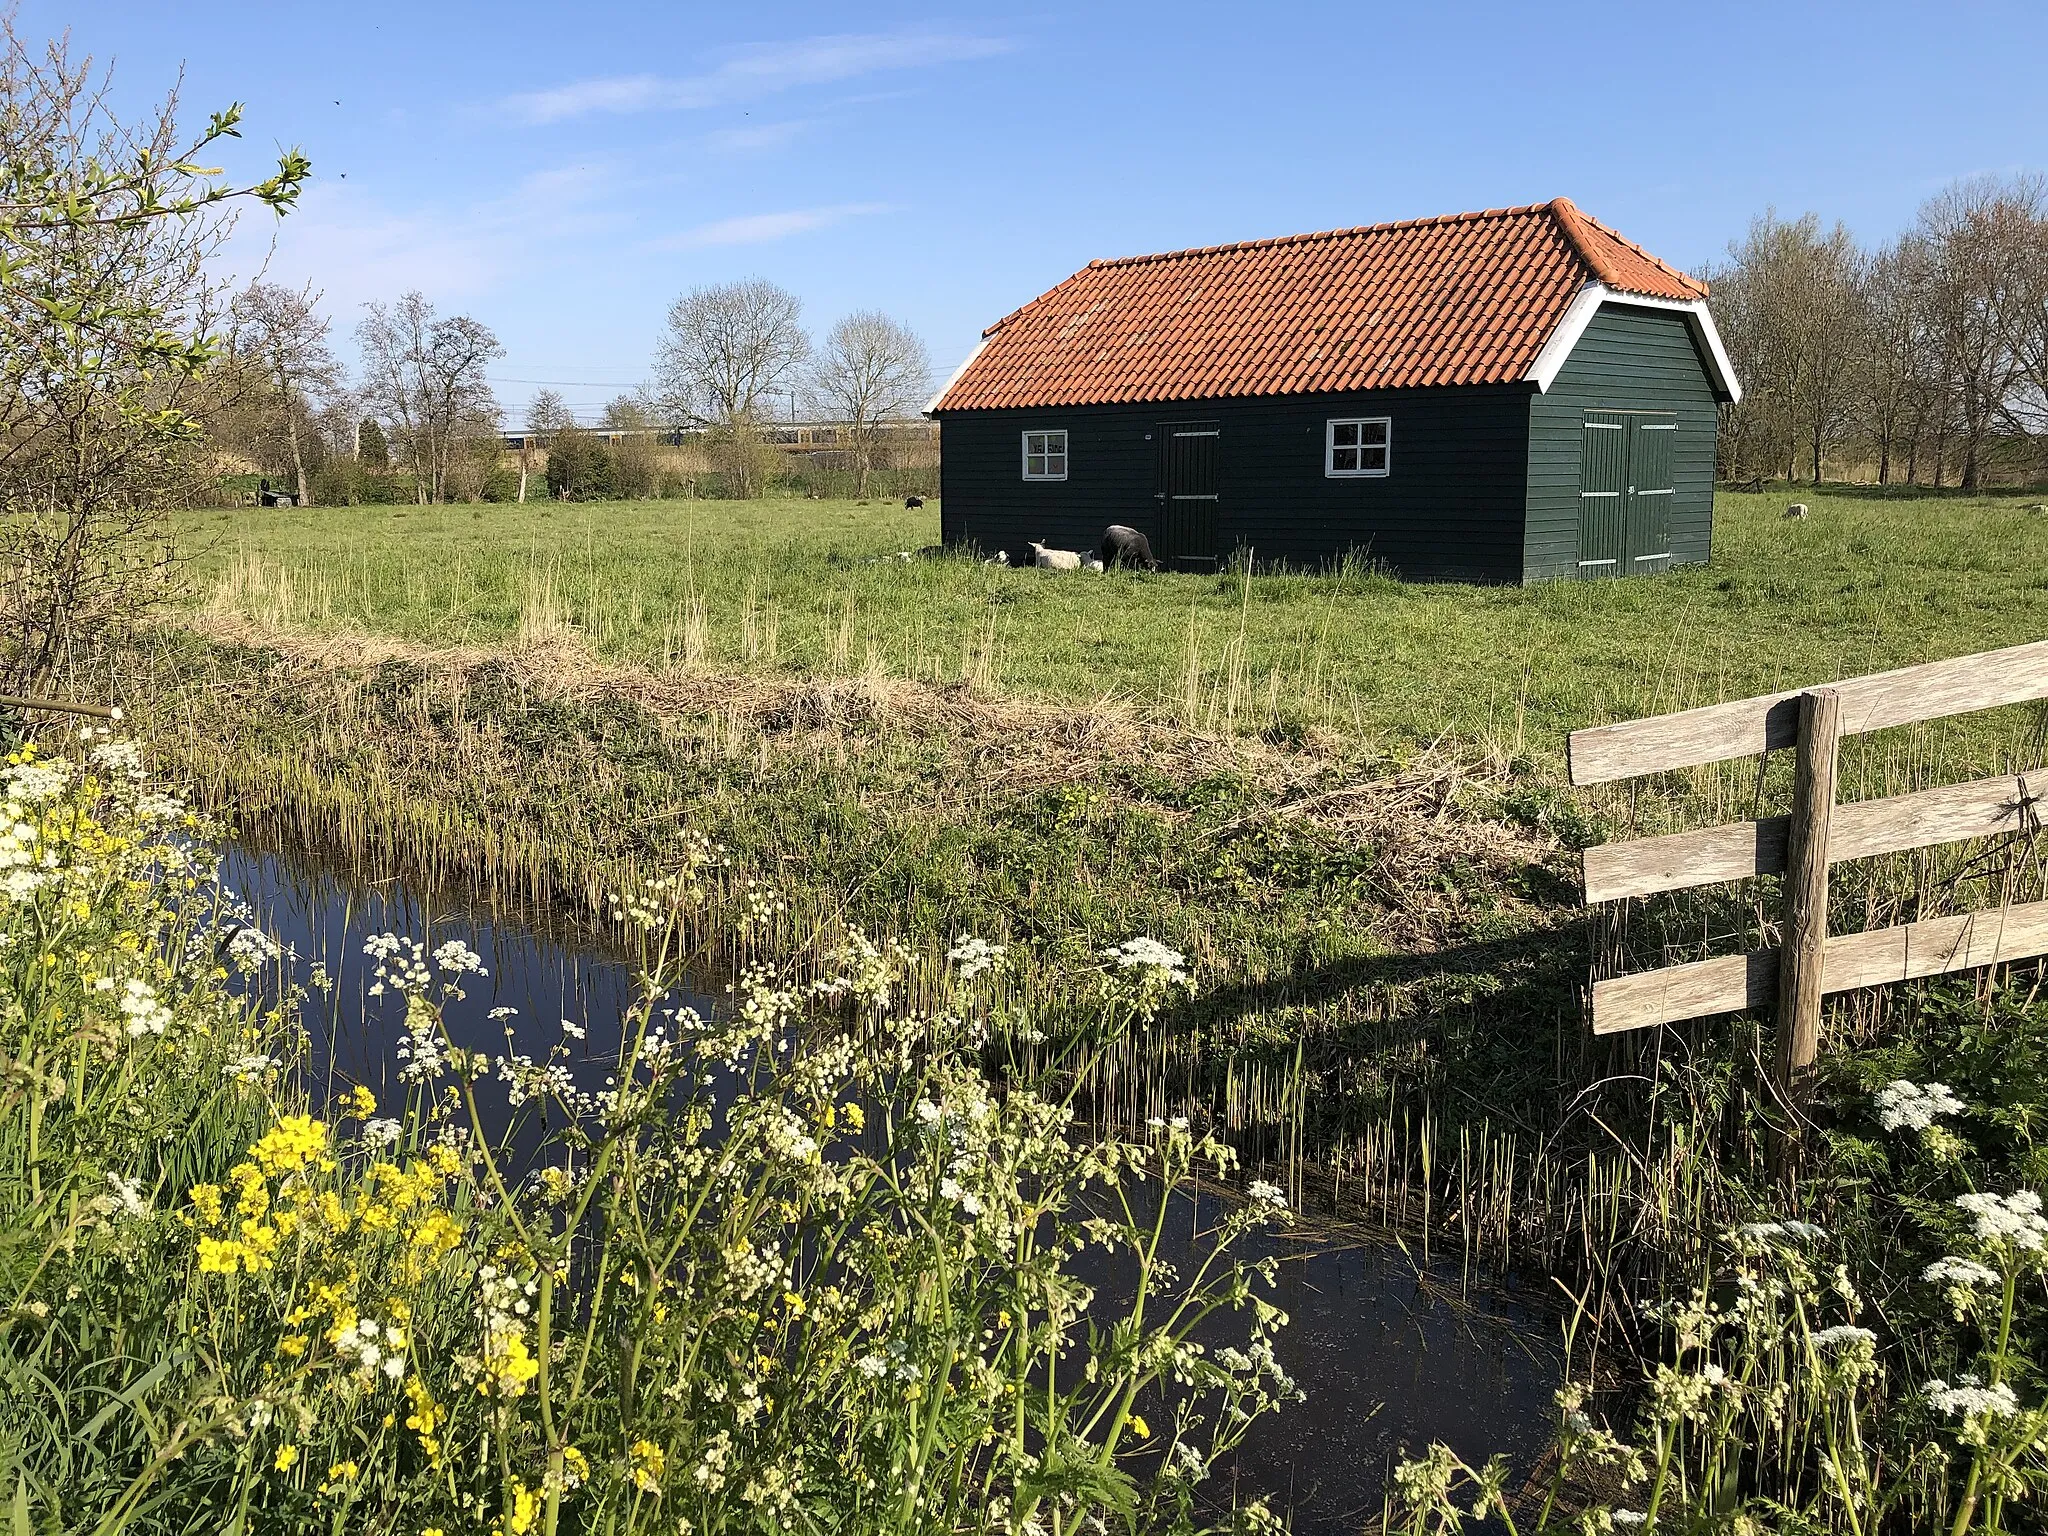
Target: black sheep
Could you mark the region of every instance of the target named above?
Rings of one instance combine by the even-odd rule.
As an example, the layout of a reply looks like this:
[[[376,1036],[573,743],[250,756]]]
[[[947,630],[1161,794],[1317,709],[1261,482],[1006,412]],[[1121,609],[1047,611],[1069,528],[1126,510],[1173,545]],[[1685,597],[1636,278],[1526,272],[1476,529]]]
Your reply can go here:
[[[915,495],[905,497],[904,507],[908,510],[918,510],[923,508],[924,502],[922,497]]]
[[[1158,571],[1162,564],[1154,555],[1146,535],[1140,531],[1124,525],[1112,525],[1106,529],[1099,550],[1099,557],[1105,567],[1114,567],[1120,564],[1138,566],[1150,571]]]

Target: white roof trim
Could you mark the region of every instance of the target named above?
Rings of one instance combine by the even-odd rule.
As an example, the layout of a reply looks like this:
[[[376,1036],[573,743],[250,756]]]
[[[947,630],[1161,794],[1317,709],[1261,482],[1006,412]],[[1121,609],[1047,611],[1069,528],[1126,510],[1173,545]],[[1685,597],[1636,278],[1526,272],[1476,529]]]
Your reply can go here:
[[[975,347],[953,372],[922,409],[920,414],[929,417],[943,397],[959,380],[987,346],[990,337],[984,334]]]
[[[1524,377],[1547,393],[1603,303],[1674,311],[1684,314],[1708,362],[1715,386],[1733,402],[1742,399],[1741,387],[1705,299],[1675,300],[1639,295],[1591,281],[1578,293]]]

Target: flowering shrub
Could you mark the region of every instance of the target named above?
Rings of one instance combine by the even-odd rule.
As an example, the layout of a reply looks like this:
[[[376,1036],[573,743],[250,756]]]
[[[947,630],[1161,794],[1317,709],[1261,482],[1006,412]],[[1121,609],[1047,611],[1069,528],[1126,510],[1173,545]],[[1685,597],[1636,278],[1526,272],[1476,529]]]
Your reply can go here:
[[[1134,1141],[1082,1142],[1066,1102],[1021,1085],[993,1088],[974,1063],[976,981],[1001,958],[992,945],[955,950],[953,1010],[935,1017],[900,1012],[902,952],[853,936],[828,982],[800,989],[762,968],[737,980],[731,1008],[712,1020],[670,1004],[695,865],[618,901],[641,935],[642,997],[616,1028],[617,1068],[603,1093],[580,1091],[561,1065],[566,1047],[492,1058],[450,1040],[440,1010],[482,966],[474,952],[381,935],[368,945],[378,984],[408,1010],[398,1101],[357,1088],[324,1105],[306,1097],[296,1001],[248,1002],[230,982],[272,953],[220,920],[200,823],[148,787],[132,754],[100,741],[77,762],[18,753],[0,778],[0,1308],[0,1467],[13,1476],[17,1528],[416,1532],[1075,1531],[1101,1521],[1191,1530],[1198,1484],[1255,1417],[1293,1395],[1270,1344],[1285,1319],[1263,1297],[1273,1269],[1232,1255],[1247,1230],[1289,1219],[1278,1189],[1256,1187],[1190,1274],[1161,1259],[1167,1203],[1198,1174],[1228,1175],[1231,1151],[1173,1121]],[[1134,953],[1107,972],[1105,1040],[1186,981],[1177,958]],[[1130,1281],[1099,1294],[1076,1275],[1087,1251]],[[551,1127],[537,1156],[509,1151],[533,1121]],[[1270,1525],[1257,1505],[1232,1520]]]

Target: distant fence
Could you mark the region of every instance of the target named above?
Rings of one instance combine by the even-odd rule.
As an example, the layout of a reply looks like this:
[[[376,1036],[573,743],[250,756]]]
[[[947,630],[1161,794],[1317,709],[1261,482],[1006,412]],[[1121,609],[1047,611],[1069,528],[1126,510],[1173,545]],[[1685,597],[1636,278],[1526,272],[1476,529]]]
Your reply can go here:
[[[858,430],[852,423],[824,421],[763,423],[758,427],[761,441],[793,454],[845,451],[854,445]],[[576,428],[588,437],[611,442],[644,437],[664,446],[683,446],[708,440],[713,430],[704,426],[621,428],[593,426]],[[876,442],[885,446],[936,444],[940,432],[935,421],[888,421],[875,424]],[[508,427],[500,433],[504,448],[515,451],[529,444],[544,448],[554,433],[539,433]]]
[[[1765,874],[1785,874],[1782,946],[1592,982],[1592,1028],[1607,1034],[1777,1003],[1778,1084],[1789,1090],[1816,1058],[1822,998],[1827,994],[2030,958],[2048,952],[2048,900],[1839,936],[1826,932],[1830,864],[2013,831],[2038,832],[2048,774],[2001,777],[1837,806],[1837,759],[1840,737],[2048,697],[2048,641],[2034,643],[1839,682],[1574,732],[1569,740],[1570,779],[1575,786],[1607,782],[1791,747],[1797,754],[1791,814],[1590,848],[1583,855],[1586,902],[1606,902]]]

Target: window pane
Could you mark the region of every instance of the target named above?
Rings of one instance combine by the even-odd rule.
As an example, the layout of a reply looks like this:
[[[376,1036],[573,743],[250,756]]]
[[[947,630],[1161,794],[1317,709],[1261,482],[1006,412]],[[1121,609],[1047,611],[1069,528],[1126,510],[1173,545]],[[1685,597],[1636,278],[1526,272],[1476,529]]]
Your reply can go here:
[[[1332,443],[1339,446],[1354,445],[1359,442],[1359,424],[1354,422],[1341,422],[1333,424]]]
[[[1384,422],[1362,422],[1363,433],[1362,442],[1369,444],[1384,444],[1388,437],[1388,424]]]
[[[1025,461],[1025,473],[1029,476],[1037,476],[1044,474],[1044,460],[1042,455],[1027,454]]]
[[[1356,471],[1359,467],[1359,449],[1353,448],[1335,448],[1332,453],[1332,469],[1338,471]]]
[[[1369,446],[1361,450],[1362,459],[1360,468],[1375,471],[1384,471],[1387,466],[1387,448],[1382,446]]]

